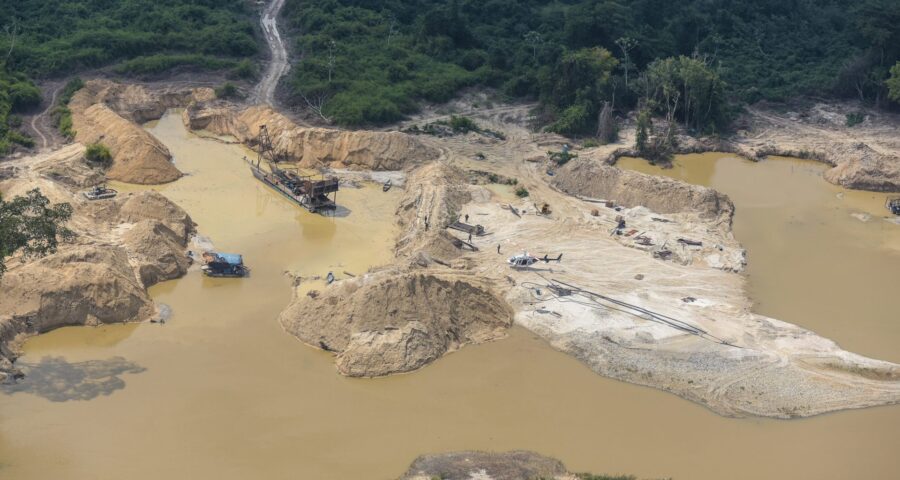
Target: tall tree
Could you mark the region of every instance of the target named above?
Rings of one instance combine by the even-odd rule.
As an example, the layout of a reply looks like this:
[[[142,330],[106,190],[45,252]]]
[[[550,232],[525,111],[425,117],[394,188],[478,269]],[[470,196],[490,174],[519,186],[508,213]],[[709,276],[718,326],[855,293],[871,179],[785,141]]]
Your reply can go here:
[[[50,205],[49,200],[37,189],[33,189],[24,196],[18,196],[9,201],[0,198],[0,277],[6,270],[5,259],[20,250],[25,257],[39,257],[56,252],[59,241],[71,238],[74,234],[62,224],[71,218],[72,208],[68,203]]]
[[[888,89],[888,97],[895,102],[900,103],[900,60],[890,69],[890,76],[885,83]]]

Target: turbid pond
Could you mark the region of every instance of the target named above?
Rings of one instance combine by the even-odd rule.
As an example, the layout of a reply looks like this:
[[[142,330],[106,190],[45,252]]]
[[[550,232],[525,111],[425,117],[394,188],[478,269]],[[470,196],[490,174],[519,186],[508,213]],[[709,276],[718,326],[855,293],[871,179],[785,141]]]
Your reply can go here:
[[[61,329],[31,340],[18,364],[29,374],[22,383],[0,395],[0,476],[5,479],[307,479],[388,479],[397,477],[417,454],[462,449],[529,449],[561,459],[572,469],[681,479],[846,478],[896,478],[900,470],[900,407],[840,413],[799,421],[724,418],[667,393],[601,378],[568,356],[555,351],[523,329],[513,329],[507,340],[463,349],[416,373],[375,380],[345,378],[337,375],[330,355],[301,344],[282,331],[275,318],[290,299],[291,281],[285,270],[309,276],[360,272],[391,259],[394,211],[402,191],[383,193],[377,185],[339,191],[338,202],[350,212],[346,216],[324,217],[308,214],[254,180],[241,158],[248,151],[186,133],[177,114],[147,127],[171,149],[179,167],[190,175],[159,190],[184,207],[219,249],[242,253],[253,270],[249,279],[208,280],[197,271],[150,289],[153,297],[173,310],[168,323]]]
[[[815,161],[775,157],[756,163],[721,152],[678,156],[672,168],[665,169],[636,158],[621,158],[617,166],[652,174],[662,175],[713,188],[728,195],[735,204],[734,233],[748,253],[748,291],[758,313],[803,326],[839,343],[845,349],[871,357],[900,363],[900,313],[896,301],[896,290],[900,280],[900,224],[893,223],[885,206],[886,194],[849,190],[827,183],[821,176],[828,166]]]

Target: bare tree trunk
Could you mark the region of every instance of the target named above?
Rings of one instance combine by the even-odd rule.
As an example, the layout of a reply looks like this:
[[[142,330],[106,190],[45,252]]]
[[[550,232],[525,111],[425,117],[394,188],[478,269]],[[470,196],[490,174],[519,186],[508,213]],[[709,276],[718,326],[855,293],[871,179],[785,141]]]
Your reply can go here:
[[[328,96],[324,94],[320,95],[311,99],[301,92],[298,92],[301,97],[309,108],[327,123],[331,123],[331,119],[324,115],[323,110],[328,102]]]
[[[19,31],[18,24],[15,17],[11,26],[7,26],[3,29],[5,30],[10,42],[9,48],[4,60],[4,65],[8,64],[9,59],[14,50],[18,35]]]
[[[604,104],[598,116],[598,125],[597,136],[603,144],[613,143],[617,140],[617,135],[615,122],[612,115],[613,111],[609,101],[603,103]]]

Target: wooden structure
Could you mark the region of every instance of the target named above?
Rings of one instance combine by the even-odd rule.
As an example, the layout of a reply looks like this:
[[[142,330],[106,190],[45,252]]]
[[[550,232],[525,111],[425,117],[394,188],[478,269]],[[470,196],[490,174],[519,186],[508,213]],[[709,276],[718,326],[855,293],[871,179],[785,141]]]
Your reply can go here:
[[[255,164],[251,163],[251,171],[255,177],[292,201],[306,208],[313,213],[336,208],[336,194],[339,189],[339,181],[335,178],[327,178],[323,176],[305,176],[280,168],[277,164],[276,157],[266,125],[261,125],[257,141],[259,152]],[[263,160],[267,164],[268,170],[262,167]]]

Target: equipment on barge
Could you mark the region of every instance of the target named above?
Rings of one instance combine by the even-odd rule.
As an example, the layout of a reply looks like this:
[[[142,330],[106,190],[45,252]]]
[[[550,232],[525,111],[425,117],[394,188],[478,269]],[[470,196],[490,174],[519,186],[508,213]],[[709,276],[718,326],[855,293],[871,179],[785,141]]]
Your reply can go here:
[[[886,200],[886,207],[892,214],[896,215],[900,215],[900,197],[891,197]]]
[[[201,268],[204,274],[210,277],[244,277],[249,274],[249,270],[243,263],[242,256],[238,254],[233,254],[214,252],[203,252],[202,257],[204,264]]]
[[[104,185],[97,185],[89,190],[82,192],[84,197],[91,201],[112,198],[116,196],[118,192],[116,190],[109,188]]]
[[[314,213],[324,210],[336,209],[336,193],[339,188],[339,181],[335,178],[304,176],[278,167],[276,158],[266,126],[261,124],[258,140],[259,153],[255,164],[250,164],[251,171],[256,178],[281,193],[289,199]],[[264,159],[268,167],[267,171],[261,165]]]

